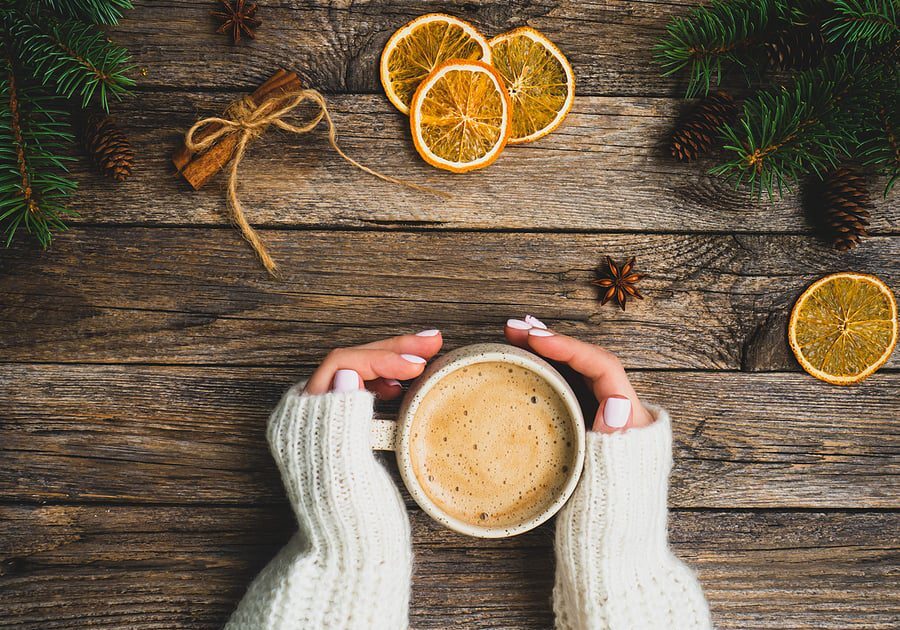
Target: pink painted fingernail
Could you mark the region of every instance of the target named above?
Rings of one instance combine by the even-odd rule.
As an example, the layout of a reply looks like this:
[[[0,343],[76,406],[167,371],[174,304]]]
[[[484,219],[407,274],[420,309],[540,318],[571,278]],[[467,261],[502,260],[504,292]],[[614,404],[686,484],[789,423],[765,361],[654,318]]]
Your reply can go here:
[[[515,319],[509,319],[506,323],[507,326],[513,329],[518,330],[530,330],[532,327],[532,325],[523,320]]]
[[[532,328],[528,331],[530,336],[541,337],[549,337],[554,335],[554,333],[548,330],[539,328]]]
[[[432,337],[436,336],[441,332],[437,329],[427,329],[429,330],[424,330],[416,334],[415,336],[424,337]]]
[[[333,392],[338,393],[356,391],[360,389],[359,385],[360,381],[358,373],[351,369],[341,369],[336,371],[333,380],[332,388]]]
[[[389,386],[394,387],[402,387],[402,385],[399,380],[393,379],[385,379],[385,383]]]
[[[422,364],[426,363],[426,359],[415,355],[409,354],[400,354],[401,358],[411,363],[418,364]]]
[[[603,413],[603,420],[606,425],[611,428],[620,428],[626,425],[630,416],[632,404],[629,398],[611,397],[606,400]]]
[[[540,320],[530,315],[525,315],[525,322],[529,324],[533,327],[541,329],[547,329],[547,326]]]

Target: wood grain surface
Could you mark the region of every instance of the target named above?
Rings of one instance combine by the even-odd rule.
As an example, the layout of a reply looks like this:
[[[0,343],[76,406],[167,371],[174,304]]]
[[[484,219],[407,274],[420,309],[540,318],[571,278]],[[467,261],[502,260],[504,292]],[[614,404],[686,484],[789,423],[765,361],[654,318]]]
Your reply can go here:
[[[221,626],[252,577],[290,536],[292,521],[287,507],[190,507],[0,506],[0,517],[8,532],[0,544],[5,560],[0,567],[0,628],[22,630],[83,628],[186,629]],[[776,627],[892,629],[900,599],[894,585],[898,556],[884,535],[900,527],[898,515],[873,513],[673,511],[669,525],[673,548],[696,568],[707,592],[717,628],[743,629],[771,627],[775,615]],[[415,628],[548,628],[552,622],[550,603],[553,569],[551,524],[508,540],[475,540],[447,531],[414,509],[411,514],[416,565],[411,622]]]
[[[284,389],[309,374],[306,369],[25,365],[0,365],[0,407],[10,410],[0,428],[0,447],[9,465],[0,468],[0,496],[23,502],[83,502],[272,504],[282,501],[283,491],[265,441],[265,420]],[[891,508],[900,492],[900,429],[895,423],[900,397],[900,373],[879,374],[853,390],[838,390],[799,374],[758,374],[662,371],[633,373],[634,386],[647,401],[666,404],[673,418],[675,447],[670,505],[686,508]]]
[[[684,105],[676,99],[637,97],[577,97],[571,113],[559,130],[533,144],[509,147],[491,168],[461,176],[428,167],[414,152],[407,120],[381,95],[327,95],[342,147],[354,158],[387,174],[451,193],[448,199],[383,182],[345,163],[329,146],[324,127],[302,137],[271,131],[252,145],[241,165],[240,195],[250,222],[263,226],[509,230],[771,233],[811,233],[796,195],[778,201],[758,200],[705,172],[715,163],[710,157],[690,165],[674,163],[666,154],[667,135]],[[139,103],[126,102],[118,115],[140,157],[133,176],[123,184],[112,187],[81,162],[74,169],[83,184],[73,204],[81,216],[76,221],[94,224],[187,225],[227,225],[223,174],[219,175],[197,193],[175,173],[170,158],[182,134],[200,117],[220,114],[237,94],[217,92],[178,91],[140,94]],[[877,197],[870,230],[875,234],[900,233],[899,203],[896,195],[885,200]]]
[[[848,269],[876,274],[900,288],[900,195],[877,199],[869,237],[854,252],[838,253],[816,238],[794,193],[780,200],[754,199],[705,173],[715,160],[680,166],[666,157],[666,135],[687,105],[679,79],[660,77],[651,50],[670,17],[684,14],[695,0],[451,2],[282,0],[260,3],[258,39],[238,47],[214,32],[213,0],[140,0],[110,36],[131,49],[139,71],[138,93],[113,107],[139,157],[133,178],[118,186],[101,179],[82,160],[72,164],[81,186],[75,196],[73,226],[44,253],[24,238],[0,253],[0,629],[220,629],[251,579],[293,531],[292,519],[264,439],[265,418],[285,388],[305,376],[331,347],[439,326],[449,347],[499,339],[504,319],[534,312],[562,331],[608,347],[622,358],[641,397],[666,406],[674,416],[674,464],[670,495],[670,540],[680,556],[698,571],[718,628],[896,628],[900,623],[900,357],[856,388],[831,387],[800,372],[785,341],[788,311],[804,287],[823,274]],[[407,121],[382,95],[375,67],[383,45],[396,27],[429,10],[460,15],[490,35],[526,24],[546,32],[575,66],[578,97],[561,129],[531,146],[510,147],[492,168],[460,177],[426,167],[412,150]],[[412,628],[534,629],[551,627],[552,523],[517,538],[491,541],[461,537],[436,525],[404,494],[413,526],[416,560],[411,617]],[[251,146],[241,168],[240,197],[285,273],[269,280],[226,218],[222,175],[197,193],[175,175],[169,159],[182,133],[198,118],[218,113],[281,67],[296,71],[305,85],[325,92],[346,152],[385,173],[451,192],[449,200],[386,184],[349,166],[330,150],[323,128],[301,138],[271,131]],[[600,308],[590,280],[606,254],[637,257],[647,299],[627,309]]]
[[[435,1],[410,3],[402,0],[324,1],[283,0],[262,5],[258,15],[264,21],[256,39],[244,46],[228,46],[226,37],[214,33],[217,23],[209,14],[211,3],[205,0],[151,1],[135,2],[136,8],[115,31],[117,40],[131,49],[146,72],[141,85],[155,89],[186,87],[250,91],[270,74],[269,69],[282,66],[297,70],[304,83],[329,92],[381,93],[376,64],[390,35],[409,20],[429,12],[446,12],[470,21],[488,37],[526,24],[546,32],[567,55],[575,71],[579,93],[588,95],[663,94],[681,90],[676,79],[663,79],[652,61],[652,45],[662,34],[669,18],[683,13],[694,3],[689,0],[653,2],[518,0],[509,2]]]

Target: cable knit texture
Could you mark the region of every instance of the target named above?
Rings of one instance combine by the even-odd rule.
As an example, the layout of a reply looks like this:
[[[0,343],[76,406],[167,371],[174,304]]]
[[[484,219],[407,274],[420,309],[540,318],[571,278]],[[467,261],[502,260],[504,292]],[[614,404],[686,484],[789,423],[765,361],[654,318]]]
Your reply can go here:
[[[667,510],[668,476],[671,469],[671,428],[669,416],[664,410],[648,407],[657,419],[652,426],[607,435],[589,431],[584,473],[577,489],[557,518],[555,543],[557,562],[554,602],[557,630],[691,630],[712,628],[709,613],[702,590],[692,571],[672,554],[667,543]]]
[[[255,579],[226,626],[226,630],[341,630],[346,629],[395,630],[407,627],[412,557],[409,523],[401,497],[386,470],[375,460],[369,441],[374,397],[365,391],[313,396],[302,395],[297,385],[286,393],[269,420],[268,440],[298,522],[299,531]]]
[[[287,393],[269,420],[268,438],[300,530],[255,579],[226,626],[226,630],[401,630],[407,628],[412,556],[409,524],[402,500],[387,471],[374,459],[369,440],[374,397],[366,391],[315,396],[303,395],[299,384]],[[586,466],[577,490],[558,517],[556,528],[557,565],[554,604],[559,630],[703,630],[711,627],[707,606],[695,575],[668,550],[666,530],[667,477],[671,468],[671,428],[667,413],[653,408],[656,421],[651,427],[609,435],[588,432]]]

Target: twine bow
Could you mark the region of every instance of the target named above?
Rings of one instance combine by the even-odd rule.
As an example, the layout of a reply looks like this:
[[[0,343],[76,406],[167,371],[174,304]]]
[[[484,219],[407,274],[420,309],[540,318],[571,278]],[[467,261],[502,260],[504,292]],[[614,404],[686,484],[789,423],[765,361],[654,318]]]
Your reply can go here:
[[[255,229],[248,222],[237,194],[238,168],[250,142],[264,133],[268,126],[273,125],[289,133],[301,134],[310,133],[324,118],[328,125],[329,141],[336,152],[345,160],[357,168],[382,180],[444,197],[450,197],[446,193],[379,173],[346,155],[336,142],[336,128],[328,110],[324,96],[315,89],[303,89],[274,96],[257,105],[248,97],[232,103],[226,110],[224,117],[210,117],[198,121],[186,132],[184,144],[193,153],[203,152],[230,134],[239,134],[238,143],[231,159],[227,186],[230,214],[232,220],[239,228],[243,236],[251,245],[270,275],[276,277],[278,268]],[[305,102],[313,102],[319,107],[318,113],[305,124],[295,125],[285,121],[285,117]],[[194,136],[202,129],[213,124],[220,126],[200,140],[195,140]]]

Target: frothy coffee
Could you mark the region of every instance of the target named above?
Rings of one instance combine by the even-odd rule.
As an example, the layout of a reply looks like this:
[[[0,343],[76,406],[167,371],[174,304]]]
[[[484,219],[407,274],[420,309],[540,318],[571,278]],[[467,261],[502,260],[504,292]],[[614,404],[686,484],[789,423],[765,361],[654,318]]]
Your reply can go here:
[[[444,512],[464,522],[483,527],[514,527],[546,511],[561,493],[571,473],[577,450],[573,422],[563,398],[542,376],[526,368],[504,362],[484,362],[457,369],[436,382],[420,402],[411,426],[410,455],[412,467],[420,486],[432,502]]]

